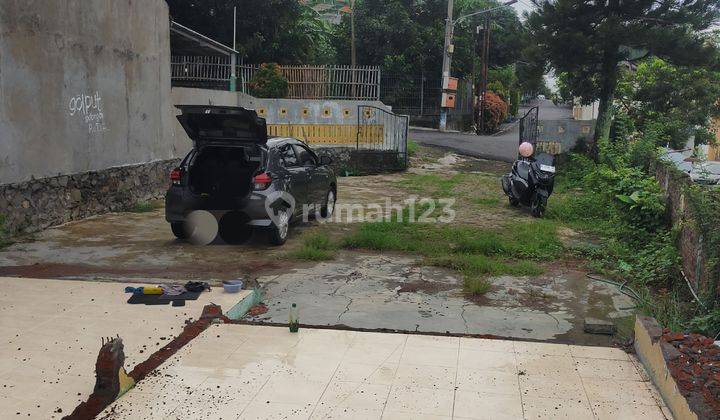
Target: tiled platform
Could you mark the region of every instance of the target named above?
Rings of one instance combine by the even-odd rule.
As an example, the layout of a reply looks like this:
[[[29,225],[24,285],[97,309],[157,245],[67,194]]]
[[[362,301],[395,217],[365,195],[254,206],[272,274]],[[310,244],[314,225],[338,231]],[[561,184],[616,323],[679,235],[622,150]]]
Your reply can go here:
[[[295,335],[280,327],[214,325],[160,368],[157,374],[142,382],[105,412],[110,418],[179,419],[495,419],[664,419],[663,410],[651,385],[626,353],[617,349],[494,340],[304,329]]]
[[[200,316],[203,306],[213,301],[227,310],[242,298],[244,294],[225,294],[220,288],[204,293],[195,301],[187,301],[184,307],[133,305],[126,304],[128,297],[124,292],[125,284],[118,283],[16,278],[0,278],[0,419],[16,418],[37,419],[60,418],[68,414],[92,392],[95,383],[94,372],[102,337],[121,336],[124,342],[126,359],[125,366],[130,369],[181,332],[186,320]]]

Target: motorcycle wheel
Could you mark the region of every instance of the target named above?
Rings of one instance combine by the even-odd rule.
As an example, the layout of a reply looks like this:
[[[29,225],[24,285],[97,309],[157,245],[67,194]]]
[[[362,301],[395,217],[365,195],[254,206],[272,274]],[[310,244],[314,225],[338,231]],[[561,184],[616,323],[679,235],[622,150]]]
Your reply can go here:
[[[520,201],[512,197],[509,197],[509,202],[510,206],[514,207],[518,207],[520,203],[518,202]]]
[[[532,201],[531,208],[531,212],[532,216],[539,218],[543,216],[546,208],[547,203],[547,199],[539,194],[535,194]]]

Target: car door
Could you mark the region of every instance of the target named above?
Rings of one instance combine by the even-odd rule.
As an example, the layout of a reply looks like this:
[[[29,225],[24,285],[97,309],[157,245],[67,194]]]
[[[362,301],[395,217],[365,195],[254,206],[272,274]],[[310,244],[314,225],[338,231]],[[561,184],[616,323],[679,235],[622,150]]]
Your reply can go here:
[[[325,192],[326,192],[323,187],[322,176],[318,171],[318,165],[319,163],[315,155],[305,146],[301,144],[293,144],[294,147],[297,154],[299,164],[304,168],[308,177],[307,188],[307,204],[315,204],[319,206],[323,204]]]
[[[288,179],[287,178],[285,192],[291,194],[295,200],[295,215],[301,214],[303,209],[303,204],[307,203],[307,186],[310,181],[310,177],[306,169],[300,164],[295,150],[289,143],[279,147],[278,154],[280,159],[280,163],[286,171]]]

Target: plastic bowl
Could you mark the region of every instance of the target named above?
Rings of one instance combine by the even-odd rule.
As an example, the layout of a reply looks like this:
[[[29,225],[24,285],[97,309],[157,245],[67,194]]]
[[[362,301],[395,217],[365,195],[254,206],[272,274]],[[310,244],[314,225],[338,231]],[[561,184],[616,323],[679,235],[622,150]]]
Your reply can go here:
[[[231,280],[227,281],[223,281],[223,287],[226,293],[237,293],[241,290],[242,290],[243,285],[243,281],[241,280]]]

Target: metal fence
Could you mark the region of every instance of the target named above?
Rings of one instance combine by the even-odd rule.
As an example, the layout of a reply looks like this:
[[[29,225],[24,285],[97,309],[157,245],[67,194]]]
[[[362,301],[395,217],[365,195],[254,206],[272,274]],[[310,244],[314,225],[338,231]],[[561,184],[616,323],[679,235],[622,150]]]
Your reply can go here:
[[[423,75],[415,76],[404,74],[382,74],[380,86],[380,99],[383,103],[392,107],[394,112],[409,115],[413,122],[421,124],[424,119],[433,124],[437,122],[437,118],[440,114],[440,105],[442,93],[442,80],[438,78],[428,78]],[[458,120],[465,120],[472,121],[473,107],[473,99],[472,84],[469,80],[462,79],[458,80],[458,89],[456,97],[456,107],[449,110],[449,118],[457,120],[459,125],[463,124]]]
[[[358,105],[357,136],[356,149],[369,152],[382,151],[396,152],[397,157],[397,161],[403,167],[407,167],[407,144],[409,125],[409,116],[405,115],[399,115],[378,107],[367,105]]]
[[[288,81],[288,98],[297,99],[343,99],[378,100],[380,93],[380,68],[375,66],[308,66],[286,65],[279,68]],[[171,73],[173,86],[209,88],[214,89],[229,89],[231,73],[230,57],[224,56],[210,57],[202,56],[171,56]],[[246,93],[251,93],[249,84],[253,76],[259,69],[259,65],[237,64],[236,68],[237,90]]]
[[[538,128],[539,114],[539,107],[533,107],[519,120],[519,144],[526,142],[530,143],[534,145],[538,142],[539,132]]]
[[[379,100],[380,68],[372,66],[281,66],[281,70],[289,82],[289,98],[316,99],[344,99]]]

